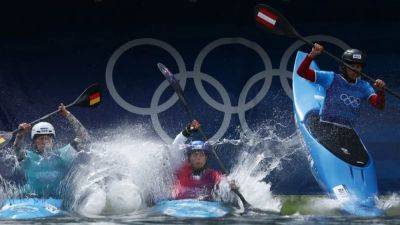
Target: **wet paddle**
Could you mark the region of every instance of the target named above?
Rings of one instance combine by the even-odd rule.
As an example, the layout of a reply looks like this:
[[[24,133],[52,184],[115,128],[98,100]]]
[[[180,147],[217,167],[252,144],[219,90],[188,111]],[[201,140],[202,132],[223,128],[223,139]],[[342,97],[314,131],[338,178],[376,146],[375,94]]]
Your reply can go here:
[[[170,71],[167,67],[160,63],[157,64],[157,65],[162,74],[163,74],[168,81],[180,100],[186,113],[187,113],[190,119],[194,119],[192,112],[187,102],[184,97],[183,92],[183,91],[180,86],[178,81]],[[240,192],[238,189],[233,189],[232,191],[239,197],[242,202],[245,209],[252,209],[253,207],[248,203],[244,197]],[[227,174],[227,170],[226,168],[218,156],[213,148],[211,148],[211,151],[216,159],[224,174]],[[205,141],[209,140],[208,139],[200,126],[199,130]]]
[[[86,89],[85,89],[83,93],[74,101],[72,103],[65,106],[67,108],[74,106],[87,107],[94,107],[100,104],[101,100],[101,89],[99,84],[93,84]],[[0,131],[0,148],[2,148],[9,143],[9,142],[12,138],[19,130],[20,129],[16,129],[10,132],[2,131]],[[59,110],[56,110],[40,118],[29,123],[31,125],[46,119],[55,114],[59,112]]]
[[[284,16],[270,6],[263,4],[259,4],[255,6],[255,20],[258,26],[265,30],[266,30],[275,34],[290,37],[297,38],[301,40],[310,46],[314,46],[314,44],[306,39],[295,30],[295,29]],[[324,53],[332,58],[336,61],[343,64],[347,67],[352,70],[360,73],[364,77],[372,82],[376,82],[373,78],[361,71],[359,71],[343,61],[343,60],[339,58],[327,51],[323,49],[323,53]],[[389,88],[385,87],[385,89],[387,92],[400,99],[400,95]]]

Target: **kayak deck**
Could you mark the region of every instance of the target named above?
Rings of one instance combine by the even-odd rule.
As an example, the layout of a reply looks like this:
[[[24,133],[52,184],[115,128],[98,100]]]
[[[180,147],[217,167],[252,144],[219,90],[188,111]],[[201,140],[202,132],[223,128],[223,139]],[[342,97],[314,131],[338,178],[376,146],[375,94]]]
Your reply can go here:
[[[306,116],[306,125],[309,131],[314,138],[328,150],[337,157],[346,162],[352,165],[361,167],[365,166],[369,162],[369,158],[366,150],[360,139],[354,130],[352,129],[326,122],[321,122],[319,117],[317,113],[312,113]]]
[[[27,198],[23,199],[9,199],[4,202],[0,210],[0,219],[30,219],[50,217],[55,216],[61,213],[60,209],[62,204],[62,200],[49,198],[49,199]]]
[[[182,218],[217,218],[222,217],[230,213],[231,213],[232,209],[230,207],[226,206],[221,202],[206,201],[202,201],[194,199],[185,199],[183,200],[168,200],[162,201],[156,204],[155,208],[159,213],[170,216]]]

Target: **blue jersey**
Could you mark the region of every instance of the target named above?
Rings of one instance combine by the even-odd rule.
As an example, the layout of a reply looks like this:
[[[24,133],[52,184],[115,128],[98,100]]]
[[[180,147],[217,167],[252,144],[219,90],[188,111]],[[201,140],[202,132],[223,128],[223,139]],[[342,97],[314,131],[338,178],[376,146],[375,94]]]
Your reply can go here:
[[[25,174],[26,179],[26,183],[22,191],[26,194],[34,194],[40,197],[59,197],[58,189],[62,180],[65,176],[71,166],[73,160],[77,154],[71,145],[67,145],[62,148],[49,152],[45,157],[41,155],[32,150],[27,151],[26,157],[20,163],[20,165],[23,170]]]
[[[324,103],[320,111],[320,116],[321,120],[341,124],[348,126],[353,126],[358,117],[362,103],[369,99],[375,92],[369,83],[358,78],[355,83],[350,83],[339,74],[329,71],[315,71],[316,77],[315,83],[319,84],[325,89],[326,93]]]

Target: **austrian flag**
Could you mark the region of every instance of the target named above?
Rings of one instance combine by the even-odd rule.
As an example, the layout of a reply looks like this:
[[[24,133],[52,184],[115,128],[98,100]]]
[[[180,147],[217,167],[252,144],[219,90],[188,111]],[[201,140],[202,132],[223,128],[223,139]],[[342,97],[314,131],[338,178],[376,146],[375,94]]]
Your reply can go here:
[[[277,20],[278,17],[271,12],[264,8],[260,8],[256,16],[256,21],[262,25],[267,27],[272,30],[275,27]]]

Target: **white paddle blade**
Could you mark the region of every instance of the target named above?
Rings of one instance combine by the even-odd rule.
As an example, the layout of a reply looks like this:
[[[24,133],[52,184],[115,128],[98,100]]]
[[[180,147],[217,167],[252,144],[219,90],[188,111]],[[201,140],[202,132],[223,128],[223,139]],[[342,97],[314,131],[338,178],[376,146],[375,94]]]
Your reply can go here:
[[[275,34],[288,36],[293,37],[298,37],[299,35],[292,25],[289,22],[286,18],[277,11],[271,7],[267,5],[263,4],[258,4],[255,8],[255,20],[257,24],[258,25],[263,29],[273,33]]]

